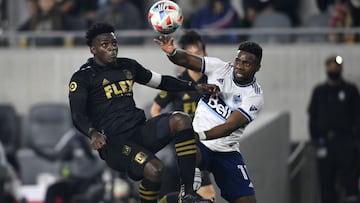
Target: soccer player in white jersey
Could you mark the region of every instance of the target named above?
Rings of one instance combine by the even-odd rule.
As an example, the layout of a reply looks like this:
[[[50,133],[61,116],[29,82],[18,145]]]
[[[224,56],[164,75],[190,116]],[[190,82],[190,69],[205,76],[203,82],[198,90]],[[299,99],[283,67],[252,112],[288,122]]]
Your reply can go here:
[[[199,57],[176,48],[173,37],[165,35],[154,40],[168,56],[171,61],[176,64],[192,70],[202,72],[208,76],[208,83],[217,85],[220,89],[220,93],[216,96],[204,95],[199,102],[195,115],[193,123],[194,129],[197,133],[201,142],[198,143],[199,165],[200,169],[207,169],[213,173],[215,180],[221,191],[221,196],[228,201],[232,203],[255,203],[256,201],[254,188],[239,148],[239,141],[245,127],[256,118],[263,105],[263,93],[260,86],[256,80],[255,73],[261,68],[262,48],[256,42],[244,42],[240,43],[233,62],[225,62],[218,58],[210,57]]]

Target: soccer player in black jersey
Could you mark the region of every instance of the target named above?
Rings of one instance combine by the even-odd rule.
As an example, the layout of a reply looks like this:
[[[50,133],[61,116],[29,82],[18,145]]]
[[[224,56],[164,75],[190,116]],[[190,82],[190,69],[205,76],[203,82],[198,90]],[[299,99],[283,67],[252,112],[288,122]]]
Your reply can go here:
[[[173,77],[161,75],[145,68],[133,59],[117,57],[118,48],[113,26],[105,23],[97,23],[90,27],[86,34],[86,42],[93,56],[76,72],[72,75],[69,86],[69,101],[74,124],[79,130],[90,138],[92,148],[98,151],[101,157],[112,168],[119,171],[126,171],[130,178],[141,181],[139,188],[139,195],[142,203],[153,203],[157,202],[163,168],[163,164],[154,154],[174,139],[180,171],[181,183],[184,189],[184,194],[181,198],[183,203],[192,202],[209,202],[193,192],[193,184],[196,150],[194,133],[191,123],[191,119],[187,114],[179,112],[168,114],[163,114],[147,121],[143,110],[136,107],[133,97],[133,86],[135,82],[155,88],[169,91],[196,90],[202,93],[217,93],[218,87],[214,85],[197,84],[187,81],[182,81]]]

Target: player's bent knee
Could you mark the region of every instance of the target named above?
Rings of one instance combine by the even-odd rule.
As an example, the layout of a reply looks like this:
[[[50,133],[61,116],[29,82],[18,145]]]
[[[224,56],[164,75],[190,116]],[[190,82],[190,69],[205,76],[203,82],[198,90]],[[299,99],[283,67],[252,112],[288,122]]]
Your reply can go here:
[[[176,111],[172,113],[169,120],[170,126],[172,130],[177,131],[183,130],[189,128],[191,128],[192,124],[192,121],[190,115],[186,113],[178,111]]]
[[[164,166],[162,162],[158,159],[155,158],[146,163],[146,164],[144,168],[144,177],[151,181],[156,182],[160,182],[162,178],[162,175],[164,170]]]

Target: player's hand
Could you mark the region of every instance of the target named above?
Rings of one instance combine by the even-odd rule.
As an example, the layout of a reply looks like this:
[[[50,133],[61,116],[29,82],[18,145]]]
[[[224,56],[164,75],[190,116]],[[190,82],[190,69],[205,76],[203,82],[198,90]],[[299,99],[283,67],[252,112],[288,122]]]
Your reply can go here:
[[[174,44],[174,38],[169,36],[170,35],[162,35],[157,38],[154,39],[154,43],[155,41],[167,55],[170,55],[174,53],[176,49],[176,46]]]
[[[103,147],[106,143],[106,138],[105,134],[102,133],[97,131],[94,131],[91,135],[91,143],[90,141],[91,147],[95,150],[97,150]]]
[[[219,94],[220,90],[220,89],[217,85],[213,84],[197,84],[196,83],[195,88],[200,94],[210,94],[214,96],[217,96]]]

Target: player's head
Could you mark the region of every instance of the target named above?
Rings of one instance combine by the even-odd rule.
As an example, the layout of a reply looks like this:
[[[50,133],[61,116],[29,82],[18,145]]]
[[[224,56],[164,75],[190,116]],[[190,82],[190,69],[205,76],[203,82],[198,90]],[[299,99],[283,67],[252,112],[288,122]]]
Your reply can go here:
[[[234,78],[238,83],[242,84],[246,84],[252,81],[256,72],[260,69],[261,65],[262,55],[262,49],[260,45],[254,42],[246,41],[241,43],[240,43],[234,63]]]
[[[182,35],[179,41],[179,44],[181,48],[187,51],[192,54],[202,57],[207,55],[206,50],[206,46],[200,35],[196,32],[192,30],[188,31],[186,31],[185,34]]]
[[[86,33],[86,43],[90,48],[91,53],[93,54],[96,61],[102,65],[109,64],[115,62],[117,57],[118,49],[116,37],[114,31],[114,27],[109,24],[105,23],[96,23],[90,27]]]
[[[340,56],[329,56],[325,61],[326,72],[328,77],[328,79],[336,81],[341,79],[342,68],[343,62],[343,58]]]

